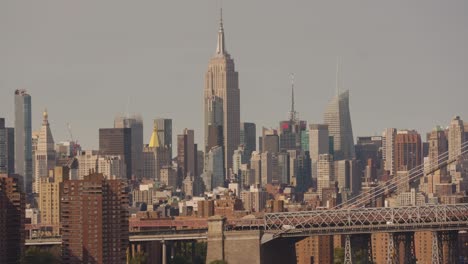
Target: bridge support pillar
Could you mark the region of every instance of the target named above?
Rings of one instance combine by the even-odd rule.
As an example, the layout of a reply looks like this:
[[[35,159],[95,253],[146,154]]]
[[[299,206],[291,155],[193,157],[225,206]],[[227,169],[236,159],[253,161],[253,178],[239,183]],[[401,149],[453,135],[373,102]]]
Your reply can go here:
[[[352,255],[351,244],[351,240],[350,235],[346,235],[345,238],[345,249],[344,260],[344,264],[352,264]]]
[[[458,231],[443,231],[441,232],[442,242],[443,263],[446,264],[457,263],[458,261],[459,254],[458,253]]]
[[[432,264],[442,264],[442,242],[441,235],[439,232],[435,231],[433,232],[432,233]]]
[[[226,218],[219,216],[213,216],[208,219],[208,228],[207,251],[207,255],[206,262],[208,263],[212,261],[219,260],[225,260],[224,242],[225,238],[224,231]]]
[[[388,238],[387,257],[387,264],[397,264],[399,263],[398,248],[398,244],[399,244],[394,233],[388,233]]]
[[[162,264],[167,264],[167,252],[166,241],[163,240],[161,243],[162,245]]]

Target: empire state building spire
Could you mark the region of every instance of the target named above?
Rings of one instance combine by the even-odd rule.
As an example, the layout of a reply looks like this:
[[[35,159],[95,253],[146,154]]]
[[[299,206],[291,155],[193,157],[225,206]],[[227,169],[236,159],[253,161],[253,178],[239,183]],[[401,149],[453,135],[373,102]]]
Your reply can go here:
[[[220,23],[218,33],[217,43],[216,54],[219,55],[224,55],[226,54],[225,45],[224,30],[223,25],[222,8],[220,10]]]

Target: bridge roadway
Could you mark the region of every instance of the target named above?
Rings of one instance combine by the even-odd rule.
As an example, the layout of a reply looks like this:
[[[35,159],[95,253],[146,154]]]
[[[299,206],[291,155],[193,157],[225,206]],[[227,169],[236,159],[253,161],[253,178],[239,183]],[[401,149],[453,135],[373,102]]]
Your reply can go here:
[[[264,215],[264,220],[251,220],[250,225],[256,229],[262,229],[264,234],[261,243],[266,243],[276,238],[285,237],[304,237],[314,235],[359,234],[382,232],[410,232],[427,230],[431,231],[468,230],[468,204],[456,204],[454,205],[434,205],[381,208],[363,208],[328,210],[321,210],[298,212],[270,213]],[[196,229],[154,230],[130,232],[129,242],[187,240],[208,239],[208,228],[201,227]],[[26,245],[49,245],[60,244],[60,237],[53,238],[33,239],[26,240]],[[248,223],[227,221],[224,226],[225,231],[245,230]]]
[[[167,241],[190,240],[196,240],[207,239],[208,234],[208,229],[195,229],[173,230],[159,230],[149,231],[129,232],[129,241],[132,242],[159,241]],[[57,245],[61,244],[61,236],[55,237],[40,238],[30,239],[26,239],[25,244],[26,246]]]
[[[462,230],[468,229],[468,204],[454,204],[452,205],[432,205],[397,207],[369,208],[341,209],[331,210],[320,210],[300,212],[271,213],[265,214],[265,235],[269,234],[264,242],[275,238],[284,237],[301,237],[315,235],[356,234],[360,234],[380,232],[404,232],[423,231],[427,230],[431,231]]]

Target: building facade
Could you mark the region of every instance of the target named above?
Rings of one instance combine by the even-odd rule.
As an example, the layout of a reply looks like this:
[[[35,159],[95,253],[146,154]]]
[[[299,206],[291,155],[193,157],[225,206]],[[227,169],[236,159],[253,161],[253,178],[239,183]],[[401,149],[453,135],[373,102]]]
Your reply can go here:
[[[121,156],[124,160],[125,164],[126,178],[131,180],[132,176],[132,128],[100,128],[99,131],[99,153],[102,155],[117,155]]]
[[[10,177],[2,173],[0,176],[0,252],[0,263],[18,263],[24,252],[25,234],[25,196],[21,189],[18,178]]]
[[[51,132],[50,127],[48,120],[48,115],[47,111],[43,111],[43,121],[38,140],[37,147],[34,153],[34,186],[36,187],[34,191],[36,193],[40,193],[40,186],[41,178],[49,178],[49,172],[55,168],[56,162],[55,143]]]
[[[334,144],[334,156],[335,160],[344,159],[353,159],[355,156],[354,146],[354,142],[351,119],[349,107],[349,92],[350,91],[346,90],[335,97],[330,101],[324,114],[324,123],[328,125],[328,128],[330,136],[333,136]]]
[[[126,263],[126,252],[128,245],[128,196],[125,182],[121,180],[108,180],[101,174],[93,174],[85,176],[83,180],[70,180],[63,183],[61,206],[62,242],[62,260],[66,263]]]
[[[131,163],[131,172],[133,176],[139,179],[142,178],[142,171],[143,163],[142,165],[143,145],[143,122],[141,116],[137,115],[132,116],[117,116],[114,121],[114,128],[130,128],[131,132],[131,160],[126,162]]]
[[[232,155],[237,148],[240,142],[240,92],[238,84],[238,73],[235,69],[234,61],[226,50],[224,30],[222,17],[221,17],[217,40],[217,46],[215,54],[210,60],[207,71],[205,75],[204,104],[205,114],[205,141],[207,137],[210,113],[209,108],[213,97],[219,98],[215,100],[222,101],[223,115],[223,132],[225,168],[226,175],[232,165]],[[204,145],[207,145],[206,140]]]
[[[32,193],[33,170],[32,165],[33,160],[32,153],[32,136],[31,97],[26,90],[16,90],[15,93],[15,144],[15,173],[21,175],[23,178],[24,186],[24,190],[26,194]]]

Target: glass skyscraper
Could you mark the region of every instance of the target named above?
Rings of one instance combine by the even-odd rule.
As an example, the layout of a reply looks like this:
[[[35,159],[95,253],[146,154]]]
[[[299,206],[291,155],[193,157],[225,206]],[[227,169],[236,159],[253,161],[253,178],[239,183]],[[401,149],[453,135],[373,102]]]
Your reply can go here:
[[[16,90],[15,93],[15,161],[15,172],[23,177],[23,190],[27,193],[32,193],[32,136],[31,113],[31,97],[26,90]]]

